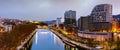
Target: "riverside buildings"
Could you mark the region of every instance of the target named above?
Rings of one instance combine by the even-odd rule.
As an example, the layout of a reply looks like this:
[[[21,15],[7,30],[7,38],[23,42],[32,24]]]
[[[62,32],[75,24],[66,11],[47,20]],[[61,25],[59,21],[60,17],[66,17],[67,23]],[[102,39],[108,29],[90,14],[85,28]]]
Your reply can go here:
[[[64,19],[65,19],[64,23],[65,27],[70,26],[76,25],[76,11],[68,10],[70,11],[66,11],[64,14]]]
[[[95,6],[91,14],[91,15],[93,22],[111,22],[112,20],[112,5],[108,4],[101,4],[96,6]]]
[[[78,19],[78,24],[80,30],[82,30],[78,32],[78,35],[82,37],[89,38],[91,38],[95,40],[100,41],[108,40],[112,38],[113,38],[113,34],[112,33],[108,33],[111,31],[112,27],[112,22],[111,24],[112,20],[112,5],[108,4],[102,4],[95,6],[92,11],[90,15],[85,17],[82,17]]]
[[[89,29],[89,24],[90,20],[89,22],[89,16],[84,16],[83,18],[83,16],[79,18],[78,21],[78,26],[79,30],[84,31],[88,31]]]
[[[91,31],[109,31],[111,28],[112,30],[112,24],[109,22],[112,22],[112,5],[108,4],[101,4],[96,6],[95,6],[90,16],[91,16],[92,22],[91,23],[91,27],[92,25]],[[95,26],[99,26],[99,28],[97,27]],[[98,30],[96,30],[96,29],[97,29]]]
[[[76,27],[77,29],[76,22],[76,11],[70,10],[68,12],[67,10],[64,14],[64,20],[65,18],[64,23],[65,29],[69,32],[73,33],[77,33],[78,28],[77,30]]]
[[[22,21],[17,19],[10,19],[4,18],[0,18],[0,32],[8,32],[12,30],[13,29],[13,25],[17,25],[22,24]]]
[[[82,17],[80,19],[78,19],[79,22],[78,21],[79,29],[81,29],[82,31],[88,30],[88,31],[97,31],[98,32],[98,31],[101,31],[102,32],[102,31],[108,31],[112,29],[112,24],[111,23],[112,22],[112,19],[113,17],[112,17],[112,5],[109,4],[101,4],[94,7],[94,8],[89,16],[86,16],[86,17]],[[85,26],[87,27],[85,28]],[[80,24],[80,23],[82,23]],[[98,27],[98,26],[100,26]],[[87,26],[86,25],[87,25]],[[89,28],[89,29],[88,29]]]

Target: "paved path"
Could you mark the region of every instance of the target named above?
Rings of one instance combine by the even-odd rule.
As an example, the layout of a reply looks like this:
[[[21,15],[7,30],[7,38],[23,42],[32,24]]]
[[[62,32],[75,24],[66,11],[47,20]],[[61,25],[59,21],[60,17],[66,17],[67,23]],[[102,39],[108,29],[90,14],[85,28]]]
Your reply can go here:
[[[65,37],[61,34],[53,30],[50,31],[54,32],[59,38],[60,36],[60,38],[62,41],[71,45],[74,46],[82,47],[90,50],[90,49],[94,49],[93,48],[86,45],[87,44],[82,44],[78,42],[73,41]]]

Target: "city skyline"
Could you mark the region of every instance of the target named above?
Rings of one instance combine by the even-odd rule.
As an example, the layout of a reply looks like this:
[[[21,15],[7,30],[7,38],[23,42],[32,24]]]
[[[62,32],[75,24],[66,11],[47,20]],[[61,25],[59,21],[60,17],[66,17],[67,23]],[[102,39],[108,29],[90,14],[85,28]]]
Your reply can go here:
[[[57,19],[55,18],[60,17],[64,18],[64,12],[69,10],[73,10],[76,11],[77,14],[76,15],[77,20],[80,16],[86,16],[91,14],[91,12],[96,5],[103,4],[111,4],[113,8],[113,15],[115,15],[120,14],[120,9],[119,11],[120,7],[119,4],[120,0],[115,0],[117,1],[111,0],[96,0],[98,1],[94,0],[89,0],[91,1],[86,0],[82,1],[84,0],[73,0],[75,1],[71,0],[43,0],[45,1],[41,0],[19,0],[21,1],[17,0],[0,0],[0,17],[5,18],[11,18],[25,20],[37,20],[41,21],[52,20]]]

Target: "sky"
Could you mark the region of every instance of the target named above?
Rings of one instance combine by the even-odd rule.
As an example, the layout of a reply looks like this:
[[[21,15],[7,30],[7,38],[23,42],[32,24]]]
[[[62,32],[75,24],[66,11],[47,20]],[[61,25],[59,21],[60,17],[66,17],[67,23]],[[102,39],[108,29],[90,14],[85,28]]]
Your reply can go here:
[[[73,10],[76,11],[77,15],[76,13],[77,17],[76,15],[77,20],[80,16],[86,16],[91,14],[91,12],[96,5],[101,4],[112,4],[113,8],[112,13],[114,15],[120,14],[120,0],[0,0],[0,17],[3,18],[10,18],[24,20],[35,20],[42,21],[53,20],[59,17],[65,18],[64,17],[64,12],[69,10]]]

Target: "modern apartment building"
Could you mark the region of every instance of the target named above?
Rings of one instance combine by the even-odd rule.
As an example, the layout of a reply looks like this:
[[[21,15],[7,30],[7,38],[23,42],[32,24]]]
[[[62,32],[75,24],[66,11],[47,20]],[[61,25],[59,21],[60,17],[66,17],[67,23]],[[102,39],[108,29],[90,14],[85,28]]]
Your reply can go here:
[[[111,22],[112,20],[112,5],[110,4],[102,4],[95,6],[93,10],[92,11],[91,15],[93,22]]]
[[[65,27],[70,26],[76,25],[76,11],[70,10],[68,12],[67,10],[64,14],[64,20],[65,18],[64,23]]]

